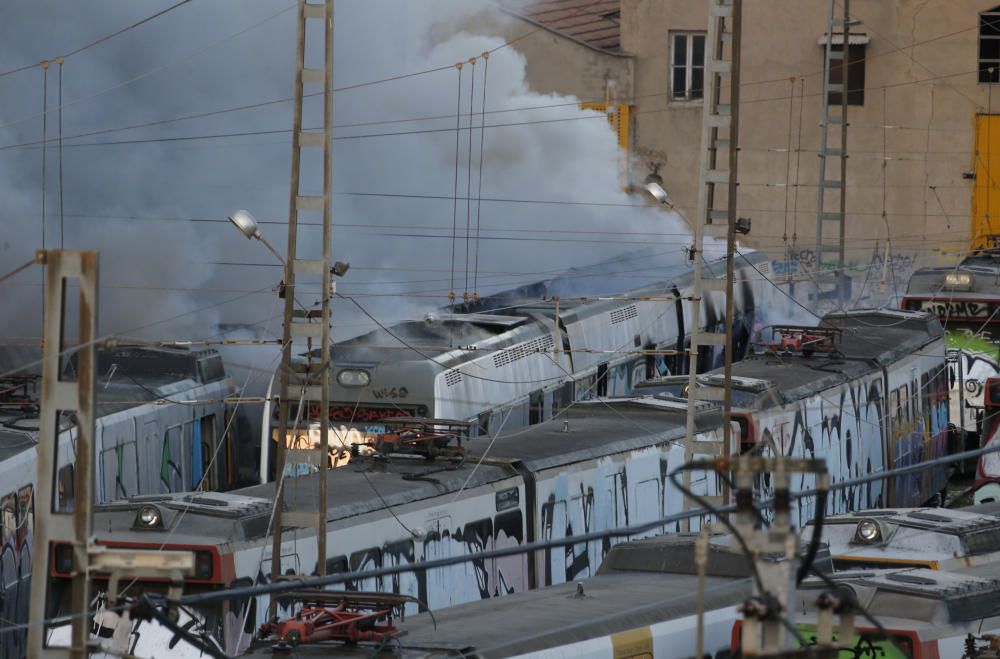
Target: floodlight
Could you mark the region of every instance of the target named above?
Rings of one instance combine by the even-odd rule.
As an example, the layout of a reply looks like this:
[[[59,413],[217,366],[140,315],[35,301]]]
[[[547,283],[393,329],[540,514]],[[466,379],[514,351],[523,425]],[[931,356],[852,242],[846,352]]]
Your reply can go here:
[[[256,238],[260,239],[261,236],[257,221],[247,210],[238,210],[227,217],[247,239]]]

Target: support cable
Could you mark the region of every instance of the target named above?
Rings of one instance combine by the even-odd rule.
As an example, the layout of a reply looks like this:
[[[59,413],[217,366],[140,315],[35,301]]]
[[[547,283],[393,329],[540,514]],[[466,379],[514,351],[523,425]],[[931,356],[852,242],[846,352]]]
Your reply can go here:
[[[483,87],[483,95],[481,113],[481,134],[479,158],[479,168],[477,202],[477,210],[474,267],[473,300],[478,301],[478,278],[479,246],[482,191],[483,164],[484,158],[485,130],[486,126],[485,122],[487,95],[487,80],[489,57],[489,52],[484,52],[482,56],[484,60]]]
[[[458,72],[456,100],[455,150],[454,190],[453,199],[453,224],[451,258],[451,292],[449,296],[451,303],[454,304],[456,246],[457,238],[457,212],[459,164],[461,109],[461,82],[463,63],[460,62],[454,65]]]
[[[471,187],[473,134],[473,122],[476,58],[474,57],[468,61],[472,68],[470,91],[469,128],[468,127],[469,137],[467,175],[467,188],[466,192],[467,210],[465,238],[465,282],[463,298],[465,302],[469,302],[469,259],[471,224]]]
[[[58,65],[58,157],[58,169],[59,203],[60,239],[60,249],[64,248],[64,223],[63,180],[63,148],[62,95],[62,78],[64,57],[61,56],[54,59]]]

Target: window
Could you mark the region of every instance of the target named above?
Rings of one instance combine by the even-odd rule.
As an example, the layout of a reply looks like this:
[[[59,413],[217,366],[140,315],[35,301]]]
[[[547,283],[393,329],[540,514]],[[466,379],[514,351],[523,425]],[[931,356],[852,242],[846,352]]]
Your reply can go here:
[[[671,37],[670,98],[674,100],[697,100],[703,98],[705,52],[706,33],[702,32],[693,32],[689,33],[672,33]]]
[[[866,44],[850,43],[848,53],[848,62],[847,97],[848,105],[864,106],[865,70]],[[830,69],[829,84],[843,84],[843,73],[844,59],[832,59],[830,63]],[[842,103],[840,92],[829,92],[829,101],[830,105],[838,105]],[[835,53],[843,50],[843,36],[835,34],[834,39],[840,38],[841,44],[834,43],[832,48]],[[866,39],[860,35],[850,34],[850,40],[854,40],[856,36]]]
[[[1000,82],[1000,6],[999,6],[980,14],[979,29],[979,49],[978,66],[980,83],[995,83]]]

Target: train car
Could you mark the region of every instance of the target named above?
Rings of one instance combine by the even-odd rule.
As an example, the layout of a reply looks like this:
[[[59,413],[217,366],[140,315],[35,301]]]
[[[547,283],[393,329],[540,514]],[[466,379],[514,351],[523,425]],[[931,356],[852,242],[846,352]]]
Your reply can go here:
[[[991,503],[959,509],[939,508],[908,508],[862,510],[828,517],[824,520],[823,541],[828,545],[834,568],[839,571],[865,569],[896,568],[907,566],[940,570],[954,570],[987,563],[1000,564],[1000,503]],[[811,537],[811,523],[803,531],[803,537]]]
[[[146,494],[192,490],[204,479],[203,489],[222,489],[234,485],[231,439],[223,434],[227,418],[225,399],[233,393],[232,382],[226,377],[220,355],[214,350],[194,351],[179,349],[122,348],[98,352],[98,366],[95,434],[94,501],[98,503]],[[0,379],[0,614],[7,621],[25,622],[27,615],[34,518],[33,507],[37,470],[40,375],[23,373]],[[60,418],[56,505],[63,511],[74,507],[75,431],[73,416],[64,413]],[[22,633],[0,631],[0,656],[21,656],[18,649],[23,641]],[[222,444],[218,459],[212,465],[212,457]]]
[[[544,422],[576,400],[629,394],[636,383],[657,375],[686,373],[689,361],[683,353],[690,341],[691,272],[685,265],[663,281],[608,297],[559,299],[567,284],[561,278],[508,292],[372,332],[334,345],[332,352],[331,397],[329,416],[336,439],[330,444],[355,443],[384,430],[383,418],[416,416],[474,421],[473,433],[485,435]],[[775,292],[766,278],[770,267],[765,255],[754,251],[736,260],[734,357],[744,356],[755,322],[757,305]],[[273,443],[276,439],[276,408],[265,404],[264,415],[268,436],[261,439],[261,481],[273,478]],[[702,296],[702,329],[722,331],[724,321],[724,296],[717,291]],[[699,371],[721,366],[722,350],[704,346],[699,357]],[[721,262],[707,265],[704,276],[725,276]],[[315,406],[299,417],[305,425],[320,418]],[[301,433],[292,431],[286,441],[295,442]]]

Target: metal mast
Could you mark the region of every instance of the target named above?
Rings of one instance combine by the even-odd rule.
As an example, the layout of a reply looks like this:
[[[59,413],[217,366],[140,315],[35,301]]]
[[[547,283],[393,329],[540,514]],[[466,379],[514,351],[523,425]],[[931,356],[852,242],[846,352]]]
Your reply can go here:
[[[284,528],[316,528],[317,546],[316,574],[326,574],[327,484],[329,433],[331,250],[332,146],[333,0],[315,3],[299,0],[293,123],[290,197],[284,287],[284,325],[279,397],[279,431],[276,450],[276,477],[278,481],[272,551],[271,576],[273,582],[281,575],[281,545]],[[294,483],[284,481],[285,465],[314,465],[318,478],[318,497],[316,509],[293,509],[284,505],[285,490]],[[309,420],[308,411],[318,406],[320,441],[318,447],[287,447],[291,404],[297,405],[296,419]],[[299,258],[299,220],[321,211],[323,228],[322,258]],[[303,99],[306,85],[323,89],[322,129],[303,132]],[[297,298],[296,287],[300,276],[319,286],[321,293],[319,313],[303,306]],[[309,149],[323,149],[322,181],[318,172],[313,172],[312,185],[301,186],[302,158]],[[311,35],[315,29],[323,29],[323,53],[307,52],[307,30]],[[292,356],[304,346],[310,355],[305,369],[293,367]],[[319,341],[320,361],[313,360],[314,341]],[[271,599],[269,617],[276,612],[276,599]],[[321,188],[322,194],[304,194],[302,189],[315,190]],[[306,66],[307,61],[320,64],[315,68]]]
[[[36,261],[46,264],[44,337],[37,487],[34,491],[34,576],[31,580],[27,657],[65,657],[67,648],[46,648],[47,627],[44,623],[48,612],[49,570],[56,545],[72,548],[71,612],[77,614],[72,621],[70,657],[83,659],[90,655],[87,646],[90,631],[89,556],[88,540],[91,534],[92,514],[92,484],[95,387],[94,381],[96,366],[94,344],[96,336],[98,260],[96,252],[51,250],[37,252]],[[76,416],[74,502],[72,510],[60,509],[57,490],[58,444],[63,415]],[[67,332],[67,283],[79,288],[77,347],[75,364],[70,369],[64,352],[73,334]]]
[[[698,215],[694,222],[693,273],[693,290],[689,307],[691,335],[685,458],[688,463],[698,454],[729,455],[731,439],[731,387],[733,316],[733,289],[735,246],[737,184],[741,0],[709,0],[709,21],[706,46],[704,109],[701,146]],[[724,390],[721,395],[717,388],[697,388],[697,368],[700,346],[725,347]],[[723,400],[723,442],[695,442],[695,420],[700,401]],[[726,277],[703,277],[704,241],[705,236],[727,239]],[[707,293],[725,293],[725,333],[701,331],[701,307]],[[690,489],[690,471],[684,473],[684,485]],[[725,205],[719,192],[725,190]],[[685,498],[685,510],[692,503]]]
[[[817,305],[824,292],[821,277],[824,260],[827,254],[835,254],[836,260],[833,292],[840,307],[844,304],[848,295],[847,283],[849,279],[845,270],[845,243],[847,144],[850,53],[849,44],[850,23],[849,0],[843,0],[843,19],[835,18],[835,0],[830,0],[824,72],[823,97],[823,117],[821,125],[821,142],[819,152],[819,177],[816,234],[816,262],[814,276]],[[841,79],[839,83],[831,83],[830,76],[834,61],[840,61]],[[839,161],[839,178],[828,179],[828,170],[836,166],[834,159]],[[840,93],[840,104],[831,104],[829,95]],[[840,51],[834,49],[837,40],[843,37]]]

